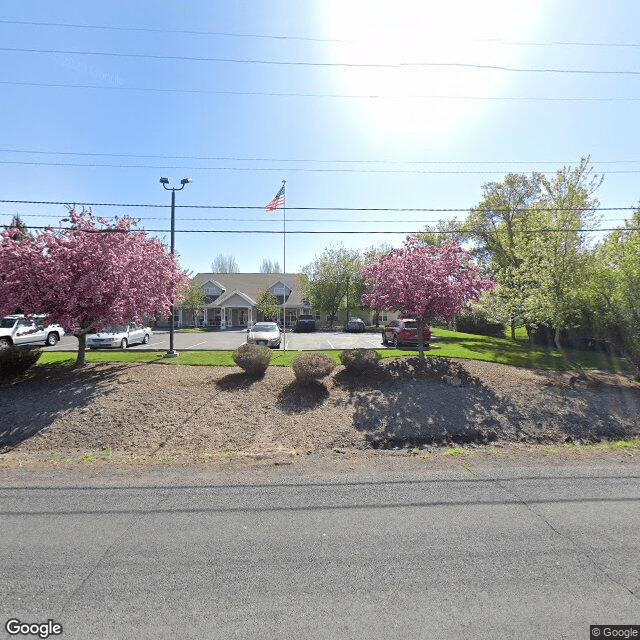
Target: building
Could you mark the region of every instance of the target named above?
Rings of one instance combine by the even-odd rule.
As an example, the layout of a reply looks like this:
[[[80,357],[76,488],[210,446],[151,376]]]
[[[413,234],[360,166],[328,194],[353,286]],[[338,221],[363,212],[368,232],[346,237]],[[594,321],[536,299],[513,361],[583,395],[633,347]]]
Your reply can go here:
[[[202,288],[204,303],[203,308],[194,319],[193,310],[186,305],[176,305],[174,312],[174,322],[176,327],[191,326],[200,326],[223,329],[245,327],[263,319],[257,308],[259,298],[266,289],[278,298],[278,305],[281,309],[285,308],[287,325],[293,325],[299,314],[312,312],[302,298],[297,279],[298,274],[262,273],[199,273],[193,278]],[[282,320],[282,311],[279,319]]]

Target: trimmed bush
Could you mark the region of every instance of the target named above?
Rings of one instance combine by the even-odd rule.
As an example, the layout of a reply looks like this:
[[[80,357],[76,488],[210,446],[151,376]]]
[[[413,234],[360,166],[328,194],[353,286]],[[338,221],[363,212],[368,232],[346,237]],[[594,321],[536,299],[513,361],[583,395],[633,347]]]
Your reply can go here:
[[[483,335],[491,337],[504,337],[504,324],[500,323],[492,322],[479,314],[461,314],[455,318],[455,330],[459,332],[472,334]]]
[[[271,355],[271,351],[268,347],[245,343],[234,350],[232,355],[234,362],[248,374],[254,376],[264,375],[270,363]]]
[[[327,376],[335,369],[337,363],[325,354],[321,353],[315,353],[297,356],[292,363],[293,371],[297,382],[301,384],[309,384]]]
[[[380,358],[379,354],[374,349],[366,349],[357,348],[344,350],[340,354],[340,361],[347,371],[354,373],[361,373],[373,371],[377,368]]]
[[[21,374],[25,372],[36,363],[41,354],[40,348],[13,346],[14,345],[3,348],[0,348],[0,378],[10,378]]]

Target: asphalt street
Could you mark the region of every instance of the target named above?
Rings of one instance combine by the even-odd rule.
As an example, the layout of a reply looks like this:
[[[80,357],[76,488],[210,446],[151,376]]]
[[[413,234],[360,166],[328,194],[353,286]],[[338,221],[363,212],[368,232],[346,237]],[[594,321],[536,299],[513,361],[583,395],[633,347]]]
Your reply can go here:
[[[640,624],[640,471],[636,463],[507,465],[496,461],[465,470],[458,464],[438,469],[378,471],[375,466],[321,475],[274,468],[269,474],[253,470],[195,478],[183,472],[129,476],[88,471],[83,476],[6,470],[0,473],[2,628],[7,620],[60,623],[64,638],[287,638],[438,639],[588,639],[590,624]]]

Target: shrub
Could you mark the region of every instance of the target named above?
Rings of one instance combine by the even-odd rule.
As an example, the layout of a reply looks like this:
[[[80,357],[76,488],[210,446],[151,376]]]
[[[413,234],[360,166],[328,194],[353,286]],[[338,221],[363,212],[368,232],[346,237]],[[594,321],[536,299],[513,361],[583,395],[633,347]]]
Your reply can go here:
[[[271,352],[268,347],[245,343],[234,350],[232,355],[234,362],[248,374],[254,376],[263,375],[269,366],[271,357]]]
[[[338,364],[324,353],[314,353],[299,356],[294,359],[292,365],[293,371],[297,382],[303,384],[308,384],[325,377],[331,373]]]
[[[0,378],[7,378],[16,376],[25,372],[36,363],[41,354],[40,348],[13,346],[14,345],[3,348],[0,348]]]
[[[340,361],[347,371],[354,373],[362,373],[372,371],[377,368],[380,358],[379,354],[374,349],[364,349],[357,348],[344,350],[340,354]]]
[[[492,322],[480,314],[467,314],[465,313],[455,317],[455,330],[462,333],[467,333],[471,334],[484,335],[492,337],[504,337],[504,325],[501,323]]]

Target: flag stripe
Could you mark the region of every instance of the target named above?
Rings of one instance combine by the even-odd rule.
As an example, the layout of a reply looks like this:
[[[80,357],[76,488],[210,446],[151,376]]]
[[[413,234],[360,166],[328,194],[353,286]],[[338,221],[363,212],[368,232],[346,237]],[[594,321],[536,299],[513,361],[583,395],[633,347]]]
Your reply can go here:
[[[270,212],[274,211],[285,204],[285,188],[284,183],[276,195],[265,207],[265,211]]]

